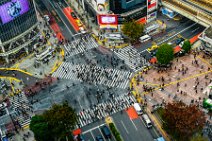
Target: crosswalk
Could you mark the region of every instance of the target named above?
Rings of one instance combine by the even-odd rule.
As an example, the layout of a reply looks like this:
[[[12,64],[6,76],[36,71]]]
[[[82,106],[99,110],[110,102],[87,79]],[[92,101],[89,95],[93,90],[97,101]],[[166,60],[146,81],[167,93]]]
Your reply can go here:
[[[20,94],[14,96],[10,98],[10,101],[15,111],[19,112],[20,113],[20,110],[23,113],[23,112],[28,111],[31,109],[30,104],[27,98],[24,93],[20,93]],[[25,127],[29,125],[30,123],[30,116],[28,116],[21,114],[19,114],[18,119],[19,123],[20,123],[21,127]]]
[[[131,106],[136,102],[135,98],[131,95],[130,96],[126,95],[121,95],[123,96],[116,97],[105,102],[92,107],[93,108],[83,110],[78,113],[78,121],[79,125],[77,126],[81,127],[85,126],[100,119],[102,119],[108,116],[123,110]]]
[[[104,68],[99,66],[92,65],[84,65],[86,64],[78,65],[74,65],[70,63],[66,62],[65,62],[61,64],[61,66],[57,69],[58,70],[51,75],[54,77],[56,77],[64,79],[69,79],[82,82],[92,83],[96,85],[100,84],[101,85],[105,85],[109,87],[115,87],[125,89],[128,87],[129,83],[129,78],[131,78],[132,74],[130,71],[123,71],[115,69],[108,68]]]
[[[76,55],[80,53],[82,53],[93,48],[97,48],[98,46],[98,45],[92,37],[88,36],[85,37],[76,39],[75,40],[70,42],[70,43],[64,45],[65,53],[66,58],[68,58],[72,56]]]
[[[141,69],[145,66],[149,66],[150,65],[148,61],[135,49],[134,50],[133,46],[127,46],[127,47],[120,49],[111,49],[122,61],[123,59],[126,65],[127,65],[135,72]]]

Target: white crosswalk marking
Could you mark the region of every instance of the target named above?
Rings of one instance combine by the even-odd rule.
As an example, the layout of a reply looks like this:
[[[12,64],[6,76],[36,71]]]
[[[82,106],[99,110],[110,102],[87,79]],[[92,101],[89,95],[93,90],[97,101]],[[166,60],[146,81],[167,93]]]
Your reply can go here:
[[[115,97],[115,98],[110,100],[103,103],[101,103],[90,109],[86,109],[81,111],[77,114],[78,116],[78,122],[80,127],[82,127],[86,125],[96,121],[100,119],[104,118],[109,115],[111,115],[118,112],[123,110],[131,106],[136,102],[135,98],[131,95],[129,96],[125,95],[121,95],[123,96]]]
[[[81,64],[83,65],[74,65],[70,63],[66,62],[65,62],[61,64],[61,66],[57,69],[58,70],[51,75],[54,77],[56,77],[64,79],[72,79],[70,80],[92,83],[96,85],[99,84],[105,85],[111,87],[123,88],[123,89],[127,88],[129,83],[129,79],[132,75],[132,73],[128,71],[123,71],[115,69],[109,69],[97,66],[92,66]]]
[[[24,93],[20,93],[19,95],[16,95],[10,98],[10,101],[13,107],[16,111],[19,110],[23,111],[27,111],[31,109],[30,106],[29,102]],[[22,127],[28,126],[30,123],[30,117],[28,116],[23,116],[21,113],[18,117],[18,120]]]
[[[79,39],[75,39],[75,40],[70,42],[70,43],[64,45],[65,53],[66,58],[68,58],[72,56],[76,55],[80,53],[82,53],[93,48],[97,48],[98,46],[98,45],[92,37],[86,36],[88,37],[85,37],[81,39],[77,38]]]
[[[150,65],[148,61],[143,57],[142,56],[135,48],[132,47],[134,46],[127,46],[127,47],[120,49],[110,49],[122,60],[124,60],[125,64],[129,66],[133,71],[137,71],[141,69],[145,66],[149,66]]]

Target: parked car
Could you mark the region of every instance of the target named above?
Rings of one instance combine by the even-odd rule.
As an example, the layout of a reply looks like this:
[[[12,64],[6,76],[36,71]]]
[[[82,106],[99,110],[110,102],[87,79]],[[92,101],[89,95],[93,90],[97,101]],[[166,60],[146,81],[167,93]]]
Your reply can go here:
[[[111,138],[111,133],[109,129],[105,124],[101,129],[101,131],[104,133],[102,134],[106,137],[105,138],[109,139],[107,138]]]
[[[186,40],[183,38],[178,38],[175,42],[178,46],[182,41]]]
[[[75,13],[73,12],[71,12],[71,15],[73,19],[77,19],[77,17]]]
[[[98,136],[96,136],[96,141],[104,141],[103,137],[100,135]]]
[[[144,120],[145,125],[148,129],[152,127],[152,125],[151,121],[148,116],[147,114],[143,114],[142,116],[143,122]]]

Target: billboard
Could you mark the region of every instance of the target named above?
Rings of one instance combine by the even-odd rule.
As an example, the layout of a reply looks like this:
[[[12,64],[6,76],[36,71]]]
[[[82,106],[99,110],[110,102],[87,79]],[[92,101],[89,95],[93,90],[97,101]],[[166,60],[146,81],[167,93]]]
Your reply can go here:
[[[117,15],[113,15],[109,14],[110,15],[98,15],[98,22],[100,26],[100,29],[117,29],[118,23],[118,19]]]
[[[148,12],[153,10],[157,9],[157,0],[148,0],[147,4],[148,10]]]
[[[118,20],[117,15],[98,15],[98,21],[100,25],[105,25],[109,24],[116,25],[118,24]]]
[[[11,21],[15,18],[27,12],[30,8],[29,9],[29,4],[28,0],[11,0],[11,1],[4,4],[0,6],[0,18],[3,24],[7,23]]]

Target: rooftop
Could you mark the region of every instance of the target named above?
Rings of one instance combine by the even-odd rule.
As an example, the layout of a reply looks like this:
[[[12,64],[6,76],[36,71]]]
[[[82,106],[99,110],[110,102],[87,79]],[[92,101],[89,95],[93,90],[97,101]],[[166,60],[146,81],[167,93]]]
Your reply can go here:
[[[205,31],[205,35],[210,38],[212,39],[212,26],[211,26]]]

